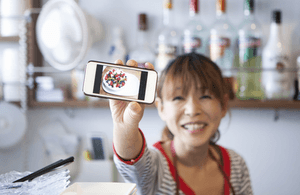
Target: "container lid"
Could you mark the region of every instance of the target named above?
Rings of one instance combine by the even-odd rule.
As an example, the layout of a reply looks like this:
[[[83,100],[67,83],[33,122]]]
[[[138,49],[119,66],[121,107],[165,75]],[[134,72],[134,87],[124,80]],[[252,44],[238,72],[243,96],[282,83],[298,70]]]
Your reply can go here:
[[[281,10],[274,10],[272,13],[272,21],[278,24],[282,23],[281,22]]]
[[[199,9],[198,3],[199,5],[198,0],[190,0],[190,6],[189,10],[190,14],[197,14],[199,10],[198,7]]]
[[[164,0],[163,4],[163,8],[166,9],[172,9],[173,7],[172,0]]]
[[[20,142],[23,137],[25,134],[27,126],[27,122],[25,114],[21,112],[21,110],[15,105],[10,103],[4,102],[0,102],[0,148],[4,149],[9,148],[15,145],[19,142]]]
[[[221,13],[225,13],[226,11],[226,0],[217,0],[216,5],[216,9],[218,14]]]
[[[244,11],[248,11],[252,13],[254,12],[254,0],[245,0],[244,3]]]
[[[144,13],[140,13],[142,14],[139,14],[138,18],[139,30],[144,30],[145,32],[148,28],[147,19],[147,15]]]

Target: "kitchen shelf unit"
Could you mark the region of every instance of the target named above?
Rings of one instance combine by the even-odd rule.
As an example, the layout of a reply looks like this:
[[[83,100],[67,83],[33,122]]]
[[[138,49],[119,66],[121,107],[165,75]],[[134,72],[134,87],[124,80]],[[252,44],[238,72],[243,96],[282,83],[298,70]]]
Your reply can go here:
[[[12,44],[10,43],[17,44],[15,43],[20,44],[20,36],[0,36],[0,45],[1,43]],[[8,101],[11,103],[17,106],[22,109],[23,113],[26,109],[26,99],[25,101],[23,97],[19,97],[22,99],[19,101]],[[0,79],[0,90],[3,90],[4,88],[5,83],[3,83]],[[4,91],[0,91],[0,100],[4,99]],[[26,95],[26,92],[25,93]]]
[[[68,99],[63,102],[37,102],[35,98],[35,88],[32,89],[28,87],[27,90],[27,103],[28,109],[49,108],[108,108],[109,104],[107,100],[91,101],[87,101]],[[300,101],[292,100],[268,100],[264,101],[254,100],[239,100],[236,98],[229,101],[229,108],[236,109],[296,109],[300,110]],[[27,64],[31,63],[36,66],[41,66],[43,63],[43,57],[39,50],[36,40],[35,28],[36,22],[38,15],[33,14],[32,17],[32,21],[28,30],[28,40],[29,44],[27,56],[28,60]],[[0,37],[0,42],[19,42],[19,37]],[[41,8],[41,0],[32,0],[32,8]],[[40,75],[44,75],[41,73],[34,73],[34,77]],[[151,108],[155,108],[154,104],[145,106]]]
[[[268,100],[264,101],[254,100],[230,100],[229,103],[229,108],[234,109],[300,109],[300,101],[294,100]],[[109,104],[107,100],[91,101],[83,101],[69,100],[62,102],[40,102],[32,101],[32,100],[27,104],[31,108],[48,108],[52,107],[60,108],[58,107],[73,108],[91,108],[89,107],[98,108],[108,108]],[[153,104],[145,106],[151,108],[155,108],[155,104]]]
[[[28,107],[33,109],[38,108],[57,108],[61,107],[66,108],[91,108],[89,107],[98,108],[109,108],[109,102],[104,100],[95,101],[91,101],[67,100],[63,102],[37,102],[34,97],[35,89],[28,89]],[[249,109],[300,109],[300,101],[294,100],[268,100],[264,101],[256,100],[243,100],[233,99],[235,100],[230,100],[229,104],[229,108],[236,109],[244,109],[242,108]],[[18,42],[20,37],[0,37],[0,42]],[[151,104],[146,106],[150,108],[155,108],[155,104]],[[37,45],[34,45],[36,50],[38,50]],[[41,55],[34,53],[40,57],[41,59]],[[14,104],[19,105],[19,103],[17,102]]]

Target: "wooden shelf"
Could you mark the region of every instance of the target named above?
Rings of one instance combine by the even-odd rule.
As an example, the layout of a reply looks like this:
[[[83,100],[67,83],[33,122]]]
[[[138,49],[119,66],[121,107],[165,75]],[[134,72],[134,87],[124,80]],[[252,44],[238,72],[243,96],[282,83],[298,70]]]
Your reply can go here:
[[[0,42],[18,42],[19,40],[19,36],[15,36],[1,37],[0,35]]]
[[[62,102],[41,102],[33,101],[33,100],[29,102],[29,108],[43,108],[56,107],[54,108],[61,107],[70,107],[68,108],[77,107],[81,108],[85,107],[89,108],[90,107],[108,107],[109,105],[108,101],[82,101],[70,100]]]
[[[81,108],[92,108],[90,107],[97,108],[108,108],[109,106],[109,102],[105,100],[95,101],[85,101],[67,100],[69,101],[61,102],[43,102],[31,101],[29,105],[29,108],[48,108],[53,107],[58,108],[56,107],[74,108],[74,107]],[[150,104],[152,105],[147,105],[147,107],[155,107],[154,104]]]
[[[231,100],[229,103],[229,108],[234,109],[238,108],[241,109],[294,109],[300,109],[300,101],[278,100],[258,101],[260,100]],[[31,101],[29,104],[29,108],[49,108],[53,107],[58,108],[56,107],[75,108],[100,108],[98,107],[108,108],[109,104],[107,100],[101,101],[103,100],[97,101],[83,101],[67,100],[69,101],[61,102],[41,102]],[[151,104],[146,107],[155,108],[155,104]]]
[[[268,100],[264,101],[256,100],[234,100],[229,102],[229,107],[233,109],[235,108],[239,108],[244,109],[242,108],[248,109],[246,108],[259,109],[300,109],[300,101],[288,100]]]

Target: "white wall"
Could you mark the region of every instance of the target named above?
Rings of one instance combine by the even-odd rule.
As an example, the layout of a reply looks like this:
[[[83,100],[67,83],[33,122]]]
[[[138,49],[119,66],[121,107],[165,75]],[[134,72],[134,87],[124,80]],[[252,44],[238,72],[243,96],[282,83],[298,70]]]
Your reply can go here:
[[[249,168],[255,194],[300,194],[300,188],[298,184],[300,172],[299,157],[300,145],[298,139],[300,135],[299,126],[300,110],[279,110],[279,121],[274,121],[274,110],[233,109],[230,124],[228,116],[222,121],[221,128],[222,136],[219,144],[229,148],[233,149],[244,157]],[[112,136],[112,123],[109,108],[92,108],[74,109],[52,108],[50,109],[32,109],[28,111],[27,116],[29,124],[28,128],[27,139],[14,148],[4,151],[0,149],[0,174],[13,170],[23,171],[28,170],[33,171],[46,165],[46,156],[42,141],[38,134],[40,128],[49,120],[58,117],[70,131],[82,136],[88,131],[96,130],[106,132],[111,144]],[[145,0],[141,1],[133,0],[79,0],[80,5],[90,14],[94,16],[103,24],[105,31],[105,39],[93,47],[86,58],[86,61],[92,59],[106,61],[110,60],[108,55],[110,40],[110,33],[113,26],[120,25],[125,29],[125,42],[129,50],[133,48],[135,41],[135,34],[137,27],[137,14],[144,11],[149,15],[150,25],[149,39],[153,41],[154,34],[161,23],[162,11],[162,0]],[[266,39],[268,35],[271,12],[275,7],[283,10],[283,20],[287,41],[291,42],[292,57],[299,55],[299,22],[300,14],[298,8],[300,4],[297,0],[256,0],[256,11],[257,17],[263,26]],[[149,146],[159,139],[164,124],[160,121],[155,108],[147,108],[141,123],[141,128],[144,132]],[[180,29],[187,20],[188,12],[188,0],[174,0],[174,6],[176,26]],[[242,0],[228,0],[228,6],[229,18],[235,26],[242,21],[243,5]],[[215,3],[211,0],[200,0],[200,13],[204,22],[208,25],[214,21],[215,11]],[[73,115],[68,115],[70,110]],[[101,178],[101,173],[96,173]]]
[[[283,110],[279,111],[279,120],[274,122],[274,110],[254,110],[246,109],[237,110],[231,110],[231,118],[227,115],[222,122],[220,127],[221,137],[219,144],[226,147],[234,150],[244,157],[249,168],[254,192],[256,194],[300,194],[300,189],[298,182],[300,179],[300,166],[298,162],[300,159],[298,155],[300,151],[300,144],[298,140],[300,136],[299,125],[300,112],[297,110]],[[38,134],[42,126],[47,124],[48,120],[59,118],[65,125],[68,130],[82,136],[91,131],[100,131],[105,132],[109,140],[109,146],[111,146],[112,140],[112,121],[110,117],[110,112],[108,108],[89,108],[85,109],[75,109],[71,111],[71,115],[66,114],[71,110],[59,109],[42,109],[30,110],[28,113],[29,126],[28,127],[28,140],[26,145],[23,141],[17,148],[6,152],[0,151],[0,174],[13,170],[23,171],[25,165],[28,167],[25,169],[33,171],[47,164],[44,146]],[[155,108],[147,108],[144,117],[141,122],[140,126],[146,137],[147,144],[151,145],[160,139],[162,129],[165,124],[160,120]],[[102,180],[104,170],[94,173]],[[28,146],[27,154],[23,154]]]

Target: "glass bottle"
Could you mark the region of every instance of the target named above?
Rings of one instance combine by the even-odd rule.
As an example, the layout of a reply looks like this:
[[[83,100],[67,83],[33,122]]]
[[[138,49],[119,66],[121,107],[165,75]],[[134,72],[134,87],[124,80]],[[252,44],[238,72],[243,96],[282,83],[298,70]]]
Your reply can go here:
[[[233,68],[234,58],[235,48],[234,50],[235,45],[236,33],[235,29],[229,21],[227,17],[226,10],[226,0],[216,0],[216,20],[212,27],[210,31],[209,50],[209,55],[212,61],[214,61],[221,69],[224,77],[233,77],[233,72],[231,69]]]
[[[281,15],[281,10],[274,10],[272,13],[272,20],[270,28],[270,33],[268,41],[266,45],[263,50],[262,59],[262,65],[263,69],[262,76],[262,82],[266,98],[269,99],[292,99],[294,93],[294,89],[293,85],[295,76],[294,72],[290,71],[292,67],[290,61],[288,48],[287,48],[282,36]]]
[[[127,59],[127,50],[124,44],[123,37],[123,29],[120,27],[117,26],[113,28],[113,32],[112,35],[113,35],[109,53],[110,59],[111,62],[113,63],[117,60],[119,59],[123,61],[124,65],[126,63]]]
[[[207,46],[208,36],[208,32],[207,28],[198,17],[199,7],[198,0],[190,0],[189,9],[189,21],[185,27],[183,32],[182,41],[182,53],[189,53],[194,52],[202,54],[208,56]]]
[[[171,60],[175,59],[178,54],[179,54],[178,47],[180,43],[180,36],[177,29],[173,26],[173,12],[172,8],[173,8],[172,0],[164,0],[163,5],[163,26],[161,30],[159,32],[157,37],[156,56],[155,64],[155,68],[159,74]]]
[[[298,56],[297,59],[297,71],[296,84],[297,82],[296,88],[297,86],[294,99],[296,100],[300,100],[300,56]]]
[[[239,64],[239,71],[237,74],[237,88],[236,97],[242,100],[257,99],[263,99],[263,90],[261,84],[261,66],[262,44],[262,29],[260,25],[256,20],[254,16],[254,0],[244,0],[244,18],[239,28],[238,33],[238,42]]]
[[[129,54],[128,58],[137,61],[139,67],[143,67],[146,62],[150,62],[150,63],[154,64],[155,59],[155,55],[154,54],[149,47],[147,40],[147,31],[148,27],[147,16],[145,13],[142,13],[138,15],[138,29],[136,38],[137,42],[137,43],[134,49]]]

